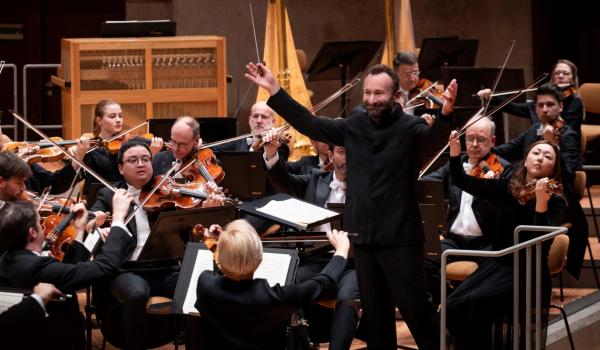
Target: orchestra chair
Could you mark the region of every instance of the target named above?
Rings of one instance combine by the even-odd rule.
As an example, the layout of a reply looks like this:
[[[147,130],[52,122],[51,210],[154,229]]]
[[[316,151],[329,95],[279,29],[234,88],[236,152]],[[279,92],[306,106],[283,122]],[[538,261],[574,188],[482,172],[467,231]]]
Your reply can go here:
[[[463,281],[478,269],[478,265],[475,261],[455,261],[447,264],[446,269],[447,279],[451,281],[459,281],[457,282]]]
[[[578,88],[578,93],[583,103],[585,113],[589,112],[595,114],[600,114],[600,83],[585,83]],[[581,129],[581,133],[583,138],[582,149],[585,149],[585,144],[590,141],[599,137],[600,137],[600,125],[582,124]]]

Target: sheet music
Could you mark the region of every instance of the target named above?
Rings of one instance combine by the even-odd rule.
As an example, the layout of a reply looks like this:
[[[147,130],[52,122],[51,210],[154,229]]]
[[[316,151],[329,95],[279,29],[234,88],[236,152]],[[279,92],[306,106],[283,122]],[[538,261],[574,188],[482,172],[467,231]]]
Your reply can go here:
[[[199,312],[194,305],[197,298],[196,294],[197,286],[198,279],[201,273],[205,270],[213,271],[213,253],[209,250],[203,249],[199,249],[196,258],[194,267],[182,309],[184,314],[199,314]]]
[[[269,253],[265,252],[261,263],[255,272],[254,278],[262,278],[266,279],[271,287],[277,284],[285,285],[289,268],[291,257],[289,254],[285,254]]]
[[[89,252],[93,252],[96,245],[101,238],[97,227],[96,229],[89,233],[83,243],[86,248]]]
[[[24,296],[25,295],[21,293],[7,292],[0,292],[0,313],[4,312],[5,311],[11,307],[21,302]]]
[[[336,216],[339,213],[308,203],[304,202],[294,198],[290,198],[282,201],[271,200],[264,206],[256,209],[256,210],[269,215],[277,217],[296,224],[305,227],[312,223]]]

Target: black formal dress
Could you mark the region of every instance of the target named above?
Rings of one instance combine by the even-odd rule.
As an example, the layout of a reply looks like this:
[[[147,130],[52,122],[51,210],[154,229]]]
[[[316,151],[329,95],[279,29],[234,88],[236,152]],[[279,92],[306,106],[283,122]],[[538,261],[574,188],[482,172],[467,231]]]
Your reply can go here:
[[[111,154],[106,148],[102,147],[94,150],[86,155],[83,160],[84,163],[101,177],[111,183],[117,183],[123,181],[123,178],[118,169],[117,158],[117,154]],[[85,173],[84,180],[85,178],[83,192],[86,196],[89,195],[89,191],[91,183],[98,183],[99,181],[89,174]]]
[[[62,168],[54,172],[50,172],[38,164],[32,164],[30,167],[33,173],[26,183],[26,188],[31,191],[39,194],[47,187],[51,186],[51,194],[60,194],[66,192],[70,187],[72,182],[75,177],[76,173],[69,161],[63,168]]]
[[[574,187],[575,171],[580,170],[583,163],[580,152],[580,138],[578,134],[572,130],[569,126],[565,126],[560,138],[559,143],[561,155],[561,174],[564,191],[564,195],[568,204],[566,221],[572,223],[572,226],[568,233],[570,241],[567,259],[567,270],[578,279],[583,262],[588,236],[588,227],[587,222],[579,201],[574,192]],[[530,145],[539,140],[543,139],[543,136],[538,136],[537,131],[540,126],[540,122],[533,124],[529,129],[520,134],[509,142],[493,148],[493,151],[509,161],[514,162],[522,160],[525,157]]]
[[[152,163],[153,167],[153,171],[155,175],[163,175],[167,173],[173,166],[175,161],[175,158],[170,150],[166,150],[158,153],[154,156]]]
[[[285,349],[285,328],[292,314],[300,308],[305,307],[319,298],[323,292],[333,288],[342,275],[346,264],[346,259],[335,255],[319,274],[312,278],[299,284],[284,286],[276,285],[271,288],[265,279],[255,279],[236,281],[227,278],[218,273],[211,271],[202,272],[197,283],[197,300],[195,304],[201,315],[201,341],[204,349],[257,349],[265,350]]]
[[[385,114],[379,124],[374,123],[365,112],[353,115],[341,121],[314,116],[281,89],[267,101],[269,106],[300,132],[317,141],[332,143],[346,148],[348,176],[346,203],[344,217],[344,230],[359,233],[354,242],[354,256],[364,313],[363,323],[366,327],[369,348],[394,348],[396,343],[396,337],[394,305],[397,305],[420,349],[437,349],[439,345],[439,322],[434,307],[429,301],[424,275],[424,235],[417,200],[416,183],[420,166],[419,148],[420,142],[426,142],[430,129],[426,122],[420,118],[404,114],[397,104],[393,113]]]
[[[150,336],[148,319],[145,314],[146,304],[150,296],[164,296],[172,299],[179,274],[179,267],[175,259],[170,260],[151,262],[127,261],[122,264],[119,273],[108,283],[111,295],[123,304],[122,327],[126,330],[123,334],[125,349],[140,349],[145,347]],[[112,212],[112,199],[114,194],[109,188],[102,188],[99,192],[96,202],[91,206],[90,211],[99,211]],[[98,315],[109,317],[115,305],[114,300],[108,300],[104,294],[104,299],[100,301],[102,310]],[[136,219],[132,219],[126,226],[134,236],[137,246],[137,236],[138,232]],[[148,214],[148,224],[151,229],[157,217],[155,214]],[[117,185],[118,188],[127,188],[127,184],[123,182]],[[115,328],[107,328],[107,332],[112,333]],[[161,331],[172,334],[171,330],[166,329]],[[98,286],[97,290],[102,290],[102,286]],[[132,205],[130,212],[134,209]]]
[[[327,296],[336,298],[336,305],[331,322],[331,330],[329,338],[330,349],[349,349],[359,320],[358,311],[353,301],[360,298],[356,274],[352,264],[348,264],[336,287],[336,294]],[[331,190],[330,184],[333,180],[334,172],[329,172],[316,170],[309,174],[298,175],[290,174],[286,171],[284,162],[280,159],[268,172],[269,179],[275,188],[281,192],[286,192],[290,188],[294,188],[293,192],[287,194],[302,198],[306,201],[324,208]],[[296,278],[296,282],[302,282],[314,277],[325,267],[331,257],[331,253],[323,253],[314,255],[302,256]],[[308,319],[311,326],[311,335],[317,334],[317,329],[313,325],[326,323],[318,319],[320,315],[327,314],[321,307],[315,306]]]
[[[580,136],[581,131],[581,125],[583,121],[583,112],[584,114],[583,104],[579,96],[572,94],[562,100],[563,106],[563,110],[561,113],[561,117],[566,121],[564,122]],[[535,102],[516,103],[512,102],[505,106],[502,110],[513,115],[530,120],[532,124],[540,121],[535,110]]]
[[[132,250],[130,235],[122,228],[116,226],[111,229],[109,237],[100,252],[93,261],[86,261],[90,254],[81,243],[75,242],[69,247],[62,263],[51,257],[41,257],[28,250],[23,249],[5,252],[0,259],[0,286],[24,289],[31,289],[40,282],[51,283],[64,293],[74,293],[78,290],[88,286],[104,277],[117,273],[119,267]],[[42,329],[36,329],[36,335],[51,347],[68,349],[73,348],[83,348],[83,324],[76,297],[64,303],[51,303],[47,305],[47,310],[50,316],[49,327]]]
[[[513,272],[513,255],[509,255],[484,261],[473,274],[460,284],[447,299],[447,328],[456,339],[457,349],[492,349],[491,327],[493,322],[512,308]],[[548,203],[548,210],[544,213],[536,213],[535,208],[535,199],[521,205],[508,189],[509,179],[486,180],[473,178],[465,174],[459,157],[451,157],[450,162],[451,177],[455,185],[474,196],[483,198],[495,202],[498,208],[496,219],[497,232],[492,242],[492,250],[499,250],[513,245],[513,231],[519,225],[558,226],[564,222],[566,206],[565,200],[557,195],[552,195]],[[547,258],[551,241],[546,241],[542,246],[542,305],[547,305],[550,296],[551,284],[548,269]],[[522,287],[521,306],[524,306],[525,266],[525,256],[523,252],[520,256],[520,287]],[[536,237],[540,233],[532,232],[522,232],[519,241],[523,241]],[[535,296],[531,304],[535,306]]]

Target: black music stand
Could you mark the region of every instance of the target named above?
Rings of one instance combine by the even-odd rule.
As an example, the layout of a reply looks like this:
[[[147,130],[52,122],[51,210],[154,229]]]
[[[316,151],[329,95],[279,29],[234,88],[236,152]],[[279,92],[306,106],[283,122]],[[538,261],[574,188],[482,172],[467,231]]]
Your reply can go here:
[[[418,60],[420,71],[420,77],[433,81],[441,79],[440,67],[447,66],[457,66],[470,67],[474,66],[478,47],[478,39],[458,39],[458,37],[442,37],[440,38],[424,38],[422,42]]]
[[[323,44],[307,71],[309,81],[336,80],[341,80],[341,86],[345,85],[348,79],[365,70],[367,66],[379,49],[382,43],[381,41],[344,41],[342,42],[327,42]],[[345,111],[348,98],[345,92],[342,96],[342,117],[346,115]]]
[[[236,151],[230,152],[216,152],[215,155],[219,161],[222,168],[226,175],[219,185],[228,190],[230,195],[242,199],[256,199],[264,196],[267,189],[267,177],[262,152]]]
[[[160,213],[138,257],[138,261],[150,261],[180,258],[184,256],[185,247],[187,242],[191,241],[191,231],[196,224],[201,224],[207,227],[213,224],[218,224],[224,227],[228,222],[233,221],[236,217],[236,213],[235,206],[231,205],[224,206],[174,211]]]

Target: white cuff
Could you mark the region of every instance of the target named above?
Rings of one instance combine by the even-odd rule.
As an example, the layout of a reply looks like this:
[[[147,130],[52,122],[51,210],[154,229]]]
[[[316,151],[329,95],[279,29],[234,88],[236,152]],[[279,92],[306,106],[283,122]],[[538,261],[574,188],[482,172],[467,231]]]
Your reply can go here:
[[[31,294],[30,297],[37,301],[40,306],[44,312],[45,316],[45,317],[49,317],[48,313],[46,311],[45,305],[41,297],[42,296],[40,296],[36,294]]]
[[[134,237],[133,236],[129,230],[124,223],[125,222],[119,221],[115,221],[113,220],[111,227],[119,227],[126,231],[129,235],[130,237]]]

